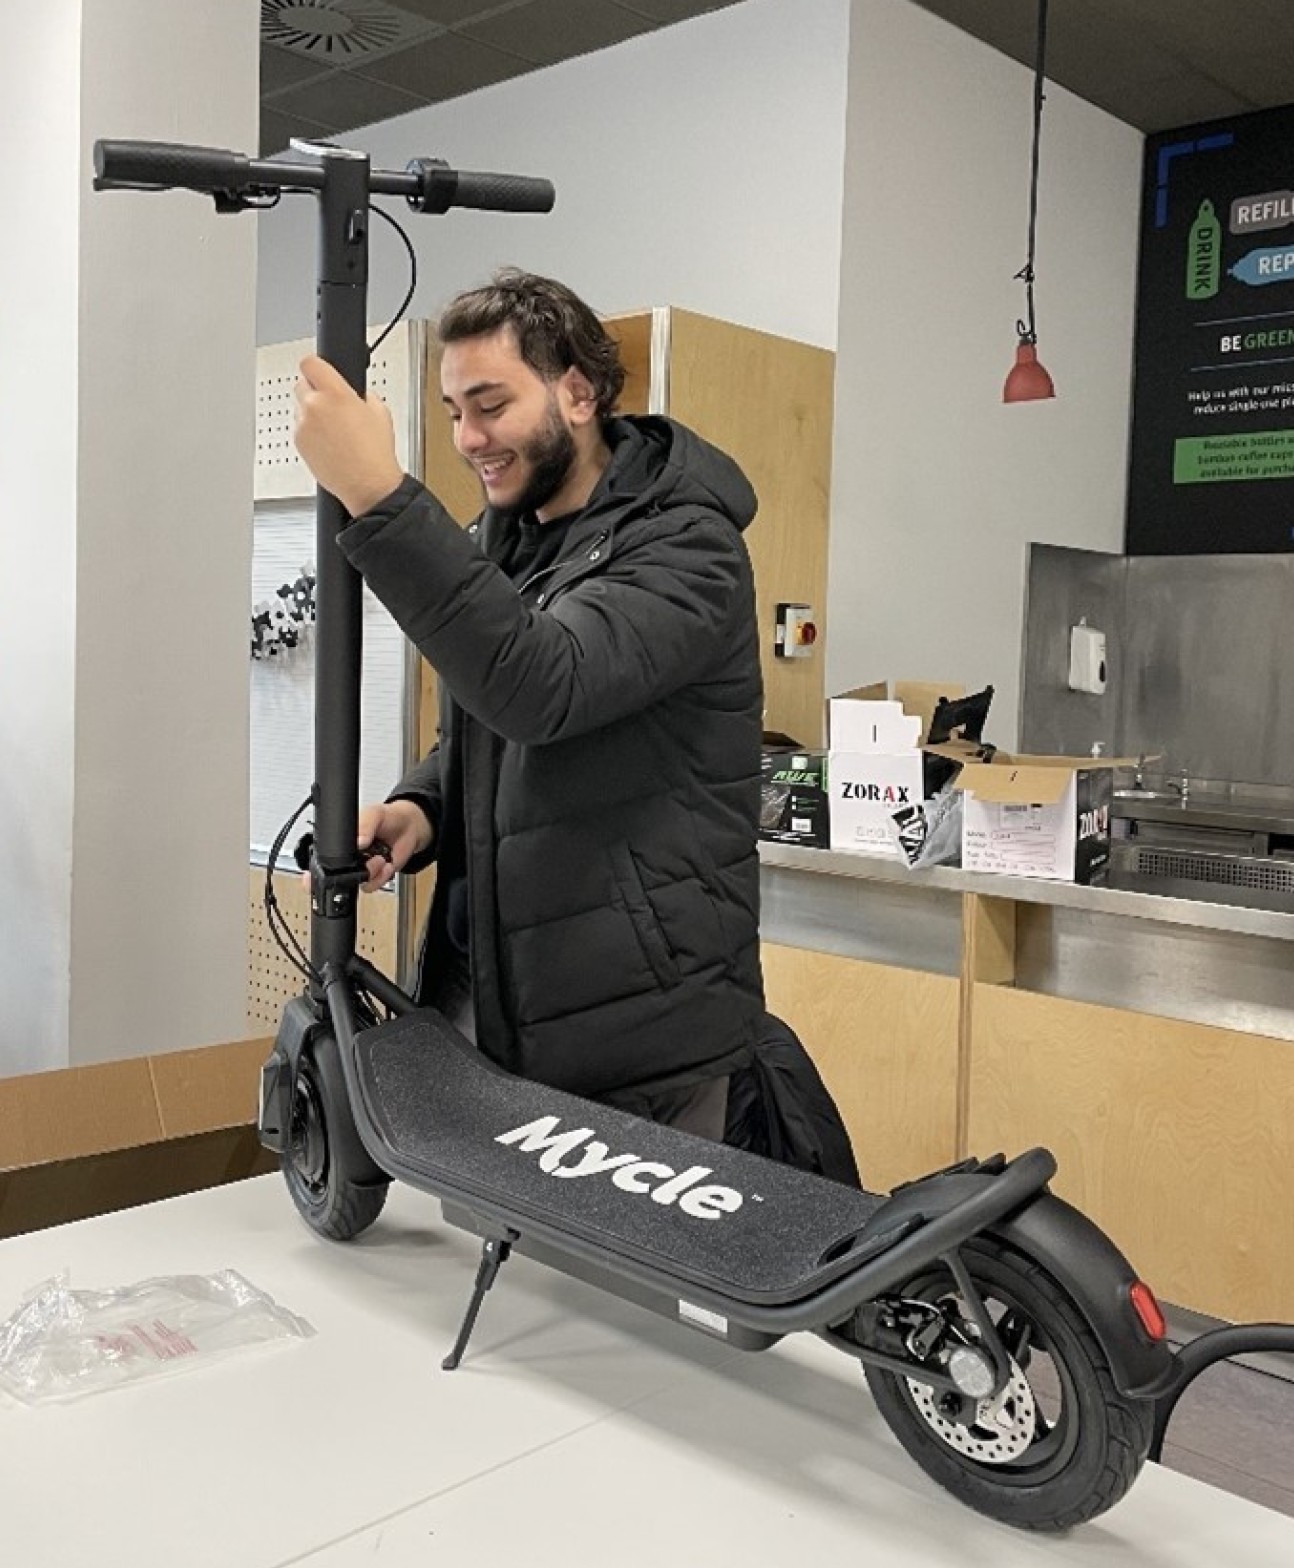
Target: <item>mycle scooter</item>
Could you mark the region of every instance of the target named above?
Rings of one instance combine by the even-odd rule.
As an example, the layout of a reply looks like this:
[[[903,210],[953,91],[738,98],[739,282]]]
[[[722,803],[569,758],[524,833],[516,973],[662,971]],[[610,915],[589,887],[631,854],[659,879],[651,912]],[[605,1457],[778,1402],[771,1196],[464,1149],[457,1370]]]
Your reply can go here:
[[[1158,1445],[1177,1396],[1203,1365],[1242,1349],[1294,1349],[1294,1331],[1279,1326],[1219,1331],[1174,1354],[1155,1297],[1105,1234],[1047,1187],[1057,1165],[1047,1150],[962,1162],[883,1195],[861,1191],[506,1074],[356,952],[356,899],[367,870],[357,851],[361,583],[334,542],[348,518],[334,497],[318,493],[315,766],[310,951],[300,947],[266,896],[272,927],[305,976],[305,992],[288,1004],[261,1082],[261,1141],[279,1154],[290,1195],[310,1227],[337,1241],[354,1237],[378,1220],[392,1179],[440,1198],[446,1218],[483,1238],[481,1259],[459,1336],[443,1365],[458,1366],[487,1291],[514,1249],[743,1350],[765,1350],[790,1332],[811,1331],[863,1366],[874,1402],[899,1440],[927,1474],[971,1507],[1018,1527],[1055,1531],[1093,1518],[1121,1498]],[[414,159],[403,172],[373,171],[365,154],[325,144],[292,143],[297,159],[260,161],[219,149],[109,140],[95,144],[95,188],[203,191],[223,213],[273,205],[283,193],[313,192],[319,199],[318,349],[362,394],[369,355],[365,338],[370,197],[403,196],[414,211],[442,213],[455,206],[514,212],[550,210],[553,188],[539,179],[460,172],[435,159]],[[291,828],[288,822],[273,847],[267,881]]]

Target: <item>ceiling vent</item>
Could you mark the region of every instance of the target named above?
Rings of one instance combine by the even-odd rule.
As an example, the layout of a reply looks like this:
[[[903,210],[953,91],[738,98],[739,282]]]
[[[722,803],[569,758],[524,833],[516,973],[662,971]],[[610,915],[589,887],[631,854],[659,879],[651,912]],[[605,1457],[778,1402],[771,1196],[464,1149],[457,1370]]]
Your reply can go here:
[[[261,40],[302,57],[337,67],[372,59],[405,47],[444,29],[439,25],[378,0],[261,0]]]

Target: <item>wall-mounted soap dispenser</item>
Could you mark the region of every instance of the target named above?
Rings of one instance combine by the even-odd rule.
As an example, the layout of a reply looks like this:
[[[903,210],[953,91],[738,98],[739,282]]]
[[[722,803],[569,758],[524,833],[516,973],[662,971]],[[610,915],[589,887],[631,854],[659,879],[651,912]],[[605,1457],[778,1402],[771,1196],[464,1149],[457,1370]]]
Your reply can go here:
[[[1069,689],[1092,694],[1104,694],[1107,684],[1106,633],[1088,626],[1084,616],[1070,632]]]

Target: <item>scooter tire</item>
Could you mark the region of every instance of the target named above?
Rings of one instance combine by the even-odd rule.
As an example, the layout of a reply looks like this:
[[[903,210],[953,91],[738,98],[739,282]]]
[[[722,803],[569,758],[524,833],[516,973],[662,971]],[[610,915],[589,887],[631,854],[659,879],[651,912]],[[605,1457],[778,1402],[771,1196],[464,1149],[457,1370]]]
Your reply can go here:
[[[294,1087],[289,1147],[281,1159],[281,1168],[293,1203],[311,1228],[323,1237],[337,1241],[349,1241],[368,1229],[378,1218],[386,1202],[389,1181],[354,1182],[347,1177],[329,1132],[327,1113],[315,1063],[307,1059],[300,1062]]]
[[[967,1506],[1017,1528],[1041,1531],[1066,1530],[1104,1513],[1128,1491],[1147,1458],[1152,1434],[1153,1405],[1120,1395],[1098,1340],[1073,1300],[1044,1270],[1011,1245],[986,1234],[962,1246],[961,1257],[997,1325],[1023,1383],[1013,1379],[995,1425],[989,1425],[986,1400],[976,1406],[971,1420],[952,1421],[927,1387],[896,1374],[869,1367],[866,1379],[879,1412],[910,1456],[933,1479]],[[934,1302],[957,1294],[950,1274],[936,1268],[909,1282],[898,1294]]]

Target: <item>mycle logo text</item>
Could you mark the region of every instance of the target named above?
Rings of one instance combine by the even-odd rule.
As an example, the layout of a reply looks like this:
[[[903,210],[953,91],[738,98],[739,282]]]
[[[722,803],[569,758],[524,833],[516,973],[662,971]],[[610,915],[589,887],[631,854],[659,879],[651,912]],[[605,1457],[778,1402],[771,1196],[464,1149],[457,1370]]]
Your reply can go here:
[[[593,1137],[593,1128],[579,1127],[558,1133],[559,1117],[546,1116],[496,1137],[495,1142],[517,1146],[522,1153],[540,1153],[539,1166],[546,1174],[566,1180],[608,1174],[615,1186],[630,1194],[649,1194],[654,1203],[677,1206],[694,1219],[715,1220],[742,1207],[743,1194],[725,1185],[701,1183],[714,1172],[708,1167],[693,1166],[679,1173],[664,1163],[642,1159],[635,1153],[611,1155],[607,1145]],[[584,1145],[577,1161],[562,1163]]]

